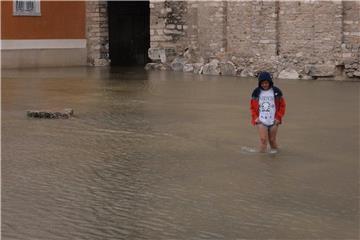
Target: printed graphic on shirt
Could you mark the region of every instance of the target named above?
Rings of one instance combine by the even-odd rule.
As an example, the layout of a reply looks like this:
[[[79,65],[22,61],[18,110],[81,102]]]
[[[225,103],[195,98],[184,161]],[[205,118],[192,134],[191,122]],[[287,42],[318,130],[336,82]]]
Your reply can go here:
[[[275,110],[274,91],[271,89],[266,91],[261,91],[259,98],[259,120],[265,125],[269,126],[274,124]]]

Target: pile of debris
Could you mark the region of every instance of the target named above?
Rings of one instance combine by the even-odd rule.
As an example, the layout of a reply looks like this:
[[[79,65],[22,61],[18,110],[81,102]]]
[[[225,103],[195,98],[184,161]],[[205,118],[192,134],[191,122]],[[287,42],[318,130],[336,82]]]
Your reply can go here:
[[[28,110],[26,113],[27,117],[33,118],[37,118],[56,119],[67,119],[74,115],[74,113],[73,109],[69,108],[67,108],[62,111],[54,111],[36,110]]]

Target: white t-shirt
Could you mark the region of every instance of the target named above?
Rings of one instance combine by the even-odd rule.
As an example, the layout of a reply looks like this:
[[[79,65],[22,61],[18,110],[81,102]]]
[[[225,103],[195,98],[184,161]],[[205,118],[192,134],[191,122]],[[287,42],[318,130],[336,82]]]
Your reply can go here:
[[[270,126],[274,124],[275,120],[275,109],[274,92],[272,88],[268,90],[261,90],[259,98],[259,118],[260,122],[267,126]]]

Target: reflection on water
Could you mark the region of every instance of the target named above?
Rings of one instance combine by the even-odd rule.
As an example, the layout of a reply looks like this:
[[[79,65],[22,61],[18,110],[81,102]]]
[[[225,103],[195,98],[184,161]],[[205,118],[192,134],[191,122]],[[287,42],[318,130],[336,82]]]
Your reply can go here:
[[[241,239],[358,239],[359,213],[358,203],[359,83],[349,82],[275,80],[284,92],[288,106],[287,114],[279,131],[280,152],[276,154],[244,154],[243,147],[256,148],[258,139],[256,130],[250,125],[249,96],[257,80],[232,77],[219,77],[167,72],[145,72],[140,69],[108,69],[69,68],[61,69],[3,70],[2,89],[2,234],[4,239]],[[62,109],[67,107],[74,108],[75,117],[68,120],[27,119],[25,114],[26,109]]]

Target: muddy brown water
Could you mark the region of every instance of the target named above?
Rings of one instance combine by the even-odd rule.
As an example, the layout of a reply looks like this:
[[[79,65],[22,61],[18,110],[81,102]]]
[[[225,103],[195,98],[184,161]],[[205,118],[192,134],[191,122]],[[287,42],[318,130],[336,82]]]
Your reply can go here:
[[[242,147],[256,148],[258,141],[257,131],[250,125],[249,98],[252,90],[257,84],[256,80],[233,77],[206,76],[169,72],[146,72],[141,69],[75,68],[2,70],[2,235],[4,239],[242,239],[359,239],[359,82],[275,80],[275,84],[283,90],[287,103],[287,112],[278,135],[281,151],[277,154],[254,154],[241,151]],[[74,108],[75,117],[68,119],[30,119],[25,116],[28,109],[60,109],[68,107]]]

